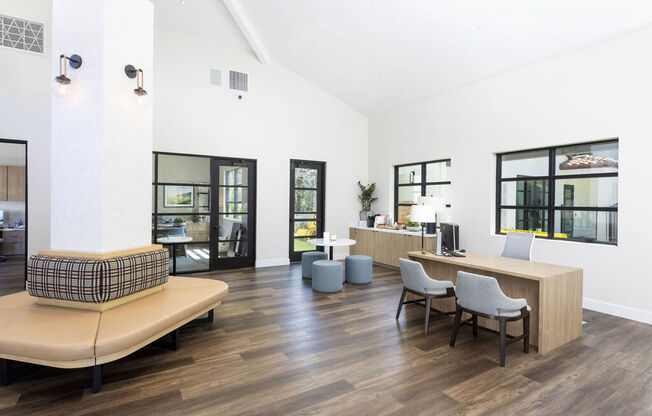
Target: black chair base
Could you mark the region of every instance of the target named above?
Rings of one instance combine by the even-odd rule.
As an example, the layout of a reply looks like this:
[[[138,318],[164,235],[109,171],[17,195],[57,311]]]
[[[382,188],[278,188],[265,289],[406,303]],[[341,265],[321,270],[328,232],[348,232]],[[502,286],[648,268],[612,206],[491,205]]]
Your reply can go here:
[[[424,331],[426,336],[429,331],[429,320],[431,311],[433,311],[437,314],[434,316],[450,315],[454,314],[454,311],[444,312],[430,306],[433,299],[447,298],[456,296],[453,288],[447,288],[446,294],[442,295],[433,295],[419,292],[403,287],[402,295],[400,299],[396,316],[396,319],[400,319],[399,318],[403,305],[408,304],[416,304],[425,307],[426,310],[425,315],[425,326]],[[408,301],[404,301],[407,292],[424,297],[421,299],[417,299]]]
[[[506,345],[522,340],[524,341],[524,353],[529,353],[529,340],[530,318],[530,313],[525,306],[520,310],[521,314],[514,317],[505,317],[490,315],[464,308],[456,304],[455,321],[453,325],[450,346],[454,347],[459,328],[463,325],[472,325],[473,329],[473,336],[477,336],[478,329],[482,329],[495,334],[499,334],[500,364],[501,367],[505,367],[505,353]],[[520,320],[523,319],[523,334],[515,337],[507,334],[506,330],[507,322]],[[499,332],[485,327],[478,326],[478,316],[499,321]],[[469,320],[462,321],[462,314],[465,312],[473,315]]]

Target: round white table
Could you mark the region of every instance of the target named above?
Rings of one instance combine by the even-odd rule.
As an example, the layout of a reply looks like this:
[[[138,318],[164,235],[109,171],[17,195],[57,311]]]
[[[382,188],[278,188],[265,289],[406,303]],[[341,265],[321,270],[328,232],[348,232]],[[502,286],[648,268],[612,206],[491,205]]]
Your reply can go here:
[[[351,239],[343,238],[339,238],[336,240],[330,240],[325,242],[323,238],[319,238],[317,239],[313,239],[307,240],[307,243],[317,246],[329,247],[329,260],[333,260],[333,246],[348,246],[355,245],[356,241]]]
[[[172,260],[173,264],[172,271],[172,275],[176,275],[176,250],[177,244],[186,243],[192,241],[193,239],[192,237],[182,236],[176,237],[166,237],[158,238],[156,241],[161,244],[166,245],[172,245]]]

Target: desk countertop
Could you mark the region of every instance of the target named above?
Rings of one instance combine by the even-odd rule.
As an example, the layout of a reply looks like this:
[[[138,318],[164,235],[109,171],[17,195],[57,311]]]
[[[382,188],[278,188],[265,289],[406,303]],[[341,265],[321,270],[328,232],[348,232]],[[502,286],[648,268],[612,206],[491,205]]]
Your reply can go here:
[[[411,236],[421,236],[421,231],[414,232],[403,230],[395,230],[378,228],[353,226],[352,228],[362,230],[378,232],[392,233],[397,234]],[[424,237],[431,238],[437,237],[435,234],[424,234]]]
[[[451,264],[486,271],[503,274],[534,280],[541,280],[555,277],[563,274],[576,272],[582,268],[571,267],[537,262],[489,255],[478,253],[464,253],[466,257],[459,257],[437,256],[431,253],[421,254],[420,251],[407,252],[409,257]]]

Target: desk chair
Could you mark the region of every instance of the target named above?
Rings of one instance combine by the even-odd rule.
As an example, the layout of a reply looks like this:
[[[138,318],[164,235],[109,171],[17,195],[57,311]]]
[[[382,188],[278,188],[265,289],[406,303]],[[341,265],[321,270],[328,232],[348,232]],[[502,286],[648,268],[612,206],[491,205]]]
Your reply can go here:
[[[477,336],[478,325],[477,320],[478,316],[499,321],[500,351],[500,366],[505,367],[505,349],[506,345],[520,340],[524,340],[524,352],[529,354],[529,345],[530,309],[525,299],[513,299],[506,296],[500,288],[496,279],[491,277],[458,271],[455,290],[457,298],[455,320],[452,331],[450,346],[454,347],[458,331],[461,326],[469,321],[461,322],[462,313],[466,312],[472,315],[473,336]],[[517,337],[507,336],[506,331],[506,325],[508,321],[515,321],[523,319],[523,334]]]
[[[501,256],[531,261],[532,248],[535,235],[532,233],[527,233],[510,231],[506,233],[506,238],[503,250]]]
[[[4,262],[6,261],[6,257],[2,255],[2,247],[4,239],[0,238],[0,262]]]
[[[429,319],[431,310],[435,311],[438,315],[450,315],[455,312],[443,312],[431,307],[431,301],[435,298],[445,298],[455,296],[454,286],[451,281],[440,281],[431,279],[425,272],[421,263],[401,258],[400,259],[400,265],[401,275],[403,282],[403,289],[395,319],[399,318],[403,305],[413,303],[425,306],[425,334],[428,335],[429,325]],[[409,301],[403,301],[407,292],[424,297],[421,299],[417,299]],[[425,301],[425,305],[421,303]]]

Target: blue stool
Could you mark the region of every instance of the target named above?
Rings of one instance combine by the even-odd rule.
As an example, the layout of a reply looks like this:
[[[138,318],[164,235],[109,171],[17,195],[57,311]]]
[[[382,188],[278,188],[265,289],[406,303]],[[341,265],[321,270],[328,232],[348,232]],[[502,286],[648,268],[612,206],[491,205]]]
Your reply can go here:
[[[357,284],[366,284],[372,282],[372,272],[373,264],[371,256],[359,255],[350,255],[345,258],[346,269],[345,267],[346,282]]]
[[[319,260],[327,260],[328,256],[326,253],[318,251],[312,251],[308,252],[302,252],[302,276],[305,278],[312,279],[312,262]]]
[[[319,260],[312,263],[312,290],[320,292],[337,292],[342,290],[343,267],[340,262],[331,260]]]

